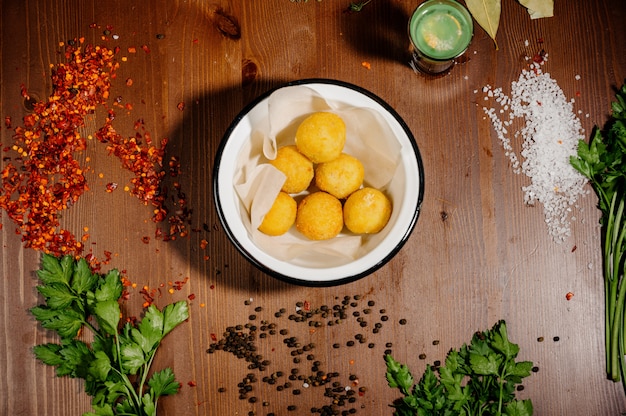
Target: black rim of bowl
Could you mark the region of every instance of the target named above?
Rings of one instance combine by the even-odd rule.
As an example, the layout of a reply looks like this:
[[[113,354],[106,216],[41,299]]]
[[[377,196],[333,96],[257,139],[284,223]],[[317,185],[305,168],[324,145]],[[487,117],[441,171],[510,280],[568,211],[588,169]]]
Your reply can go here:
[[[229,240],[246,259],[261,271],[275,278],[291,283],[306,286],[334,286],[355,281],[373,273],[391,260],[400,250],[409,238],[415,227],[420,212],[424,194],[424,176],[422,159],[414,137],[407,125],[402,118],[392,107],[379,97],[366,89],[347,82],[321,78],[310,78],[285,83],[262,94],[246,106],[234,119],[223,136],[216,153],[213,170],[213,197],[219,220],[226,233]],[[373,100],[387,111],[400,125],[409,139],[417,162],[419,177],[419,191],[415,210],[412,219],[403,236],[392,250],[378,262],[367,269],[353,275],[331,280],[323,280],[317,281],[304,279],[283,274],[272,269],[260,262],[246,250],[244,246],[236,239],[228,224],[220,202],[218,182],[221,157],[225,147],[233,131],[247,114],[257,105],[274,92],[282,88],[308,84],[328,84],[347,88],[356,91]]]

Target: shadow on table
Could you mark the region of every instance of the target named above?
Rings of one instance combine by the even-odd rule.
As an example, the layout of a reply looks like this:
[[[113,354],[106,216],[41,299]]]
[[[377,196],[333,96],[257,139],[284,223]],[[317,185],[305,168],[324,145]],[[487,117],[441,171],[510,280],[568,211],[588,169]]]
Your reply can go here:
[[[172,228],[175,235],[180,224],[188,231],[188,235],[170,240],[167,245],[184,259],[195,272],[218,285],[228,285],[236,289],[246,290],[251,287],[270,286],[275,290],[287,289],[289,285],[262,272],[248,262],[237,250],[229,240],[218,218],[213,197],[213,173],[214,159],[223,136],[232,121],[243,108],[257,96],[284,83],[281,81],[262,81],[243,88],[237,86],[209,92],[186,100],[182,122],[169,136],[164,159],[164,169],[168,172],[163,181],[163,188],[166,192],[166,205],[170,219],[159,224],[164,233]],[[173,168],[180,166],[178,175],[174,176],[169,173],[172,158],[176,158]]]
[[[410,57],[409,50],[409,40],[407,32],[408,21],[410,16],[399,5],[386,1],[381,2],[373,2],[367,5],[359,12],[344,13],[343,22],[343,34],[354,49],[358,50],[360,54],[404,63],[408,63]]]

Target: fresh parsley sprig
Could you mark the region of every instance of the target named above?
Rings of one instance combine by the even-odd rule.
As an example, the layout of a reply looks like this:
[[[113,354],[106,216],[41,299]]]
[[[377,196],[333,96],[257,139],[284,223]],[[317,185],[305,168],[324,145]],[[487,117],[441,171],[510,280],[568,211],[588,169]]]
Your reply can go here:
[[[360,12],[363,8],[365,6],[372,1],[370,0],[365,0],[367,1],[355,2],[351,2],[348,8],[348,11],[355,12]]]
[[[85,392],[92,397],[93,412],[86,413],[82,416],[114,416],[118,415],[155,416],[157,412],[157,402],[160,397],[177,393],[180,387],[171,368],[149,373],[157,349],[165,336],[181,323],[188,319],[188,305],[184,300],[165,306],[161,312],[154,304],[148,307],[142,319],[134,327],[129,321],[122,325],[119,300],[124,290],[118,270],[113,270],[104,275],[93,273],[84,257],[77,260],[70,256],[59,258],[44,253],[42,260],[42,267],[37,273],[41,284],[36,288],[44,298],[45,304],[31,308],[31,312],[44,328],[56,332],[60,338],[60,343],[41,344],[34,347],[34,355],[45,364],[56,367],[57,377],[67,376],[85,380]],[[77,338],[84,327],[93,332],[93,340],[90,344]]]
[[[609,378],[617,382],[621,380],[626,389],[626,363],[624,355],[626,340],[624,330],[626,315],[626,283],[624,279],[626,254],[626,219],[625,215],[626,203],[626,82],[616,94],[616,101],[611,103],[612,114],[604,128],[595,127],[589,143],[580,139],[577,150],[577,155],[570,158],[571,165],[588,179],[598,198],[598,207],[602,214],[601,219],[603,239],[603,272],[605,287],[605,326],[606,370]]]
[[[390,387],[399,389],[403,396],[393,404],[396,416],[434,416],[481,415],[498,416],[502,415],[519,416],[531,416],[533,412],[532,402],[528,400],[515,400],[516,386],[531,374],[533,363],[528,361],[516,361],[520,346],[509,341],[505,321],[499,321],[491,330],[477,333],[473,336],[470,345],[464,345],[458,350],[450,350],[443,366],[436,368],[428,366],[417,384],[408,367],[398,362],[390,354],[385,357],[387,367],[386,378]]]

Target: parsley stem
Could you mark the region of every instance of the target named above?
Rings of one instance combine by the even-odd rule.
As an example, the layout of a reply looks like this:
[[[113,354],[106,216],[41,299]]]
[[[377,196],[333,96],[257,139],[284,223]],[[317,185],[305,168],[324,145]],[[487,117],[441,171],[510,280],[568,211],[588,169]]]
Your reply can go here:
[[[121,378],[124,383],[124,388],[126,391],[128,397],[132,399],[132,405],[134,409],[136,415],[141,415],[141,407],[139,398],[135,392],[134,387],[127,375],[122,372],[118,369],[112,366],[112,370]]]
[[[615,192],[611,200],[605,238],[605,272],[606,308],[606,331],[607,371],[610,378],[614,381],[618,381],[623,378],[623,355],[619,352],[623,350],[623,335],[624,313],[626,294],[626,283],[623,278],[623,272],[622,268],[624,251],[624,240],[626,233],[626,228],[623,224],[623,217],[625,205],[624,199],[617,200],[618,192]]]
[[[155,346],[149,358],[144,364],[142,373],[141,377],[141,381],[139,385],[138,390],[140,393],[143,391],[149,372],[151,366],[154,359],[156,350],[156,346]],[[155,408],[155,412],[156,410],[156,404],[157,406],[156,399],[157,399],[155,396],[155,402],[154,404]]]
[[[141,401],[139,396],[135,390],[133,384],[128,377],[124,372],[122,367],[122,363],[120,339],[117,333],[114,336],[116,346],[115,350],[117,355],[117,362],[120,367],[119,369],[112,367],[119,374],[122,379],[124,383],[124,387],[127,391],[127,396],[131,399],[132,405],[138,415],[142,414],[141,411]]]
[[[85,327],[89,328],[93,335],[100,339],[104,339],[98,330],[89,322],[85,320],[83,320],[82,323]]]
[[[612,372],[611,376],[614,381],[619,381],[623,365],[623,359],[619,352],[623,349],[622,341],[624,320],[623,318],[624,302],[626,295],[626,283],[622,282],[620,286],[617,300],[615,308],[615,313],[616,315],[613,319],[613,325],[611,329],[611,346],[610,348],[612,360],[611,365]]]

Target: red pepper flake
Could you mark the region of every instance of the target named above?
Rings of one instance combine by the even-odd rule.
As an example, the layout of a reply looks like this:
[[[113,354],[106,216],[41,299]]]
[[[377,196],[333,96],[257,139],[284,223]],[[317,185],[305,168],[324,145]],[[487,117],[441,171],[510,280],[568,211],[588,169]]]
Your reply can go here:
[[[197,385],[195,381],[190,381],[186,384],[188,384],[188,386],[192,387],[196,387],[196,385]]]
[[[188,294],[188,299],[191,301],[195,300],[195,296],[196,298],[195,294],[190,294],[189,296]]]
[[[538,64],[543,64],[545,61],[546,52],[543,49],[533,56],[533,61]]]
[[[24,84],[20,84],[20,88],[21,96],[26,99],[30,99],[30,97],[27,91],[27,89],[25,85]]]
[[[190,277],[185,277],[185,279],[181,281],[176,281],[171,284],[174,290],[182,290],[183,286],[188,282],[189,278]]]
[[[106,188],[106,192],[109,193],[113,192],[118,186],[118,184],[113,182],[109,182],[111,183],[107,183]]]
[[[578,246],[574,245],[571,250],[571,252],[575,252],[577,249],[577,247]]]
[[[202,239],[200,243],[200,248],[204,250],[208,245],[208,241],[206,239]]]
[[[217,342],[218,339],[216,334],[214,333],[210,333],[210,337],[212,341],[213,342]]]
[[[172,156],[168,164],[169,168],[169,175],[172,177],[177,177],[180,173],[180,165],[179,158],[175,156]]]
[[[126,80],[126,84],[127,86],[131,86],[133,85],[133,81],[132,78],[127,78]]]
[[[11,129],[12,127],[12,120],[10,116],[5,116],[5,126],[7,129]]]
[[[105,250],[104,253],[105,257],[104,264],[108,264],[112,258],[112,253],[109,251]]]
[[[574,293],[570,292],[568,292],[565,297],[566,297],[566,301],[567,299],[568,301],[572,299],[574,297]]]
[[[177,104],[177,108],[179,111],[183,111],[185,107],[185,103],[184,102],[180,102]]]
[[[146,308],[153,304],[156,296],[160,293],[160,289],[150,289],[149,286],[142,286],[144,287],[140,290],[140,294],[143,296],[144,300],[143,307]]]
[[[371,69],[371,64],[369,62],[365,61],[364,60],[361,64],[363,67],[369,70]]]
[[[150,50],[148,46],[144,44],[144,45],[141,46],[141,47],[144,51],[145,53],[149,54],[150,52]]]
[[[310,311],[311,307],[309,306],[311,306],[309,301],[307,300],[305,300],[303,304],[303,307],[304,311]]]
[[[142,237],[142,242],[145,244],[149,244],[150,240],[150,237],[149,236],[146,236]]]
[[[198,44],[199,42],[200,41],[196,38],[195,37],[192,41],[193,44]]]

